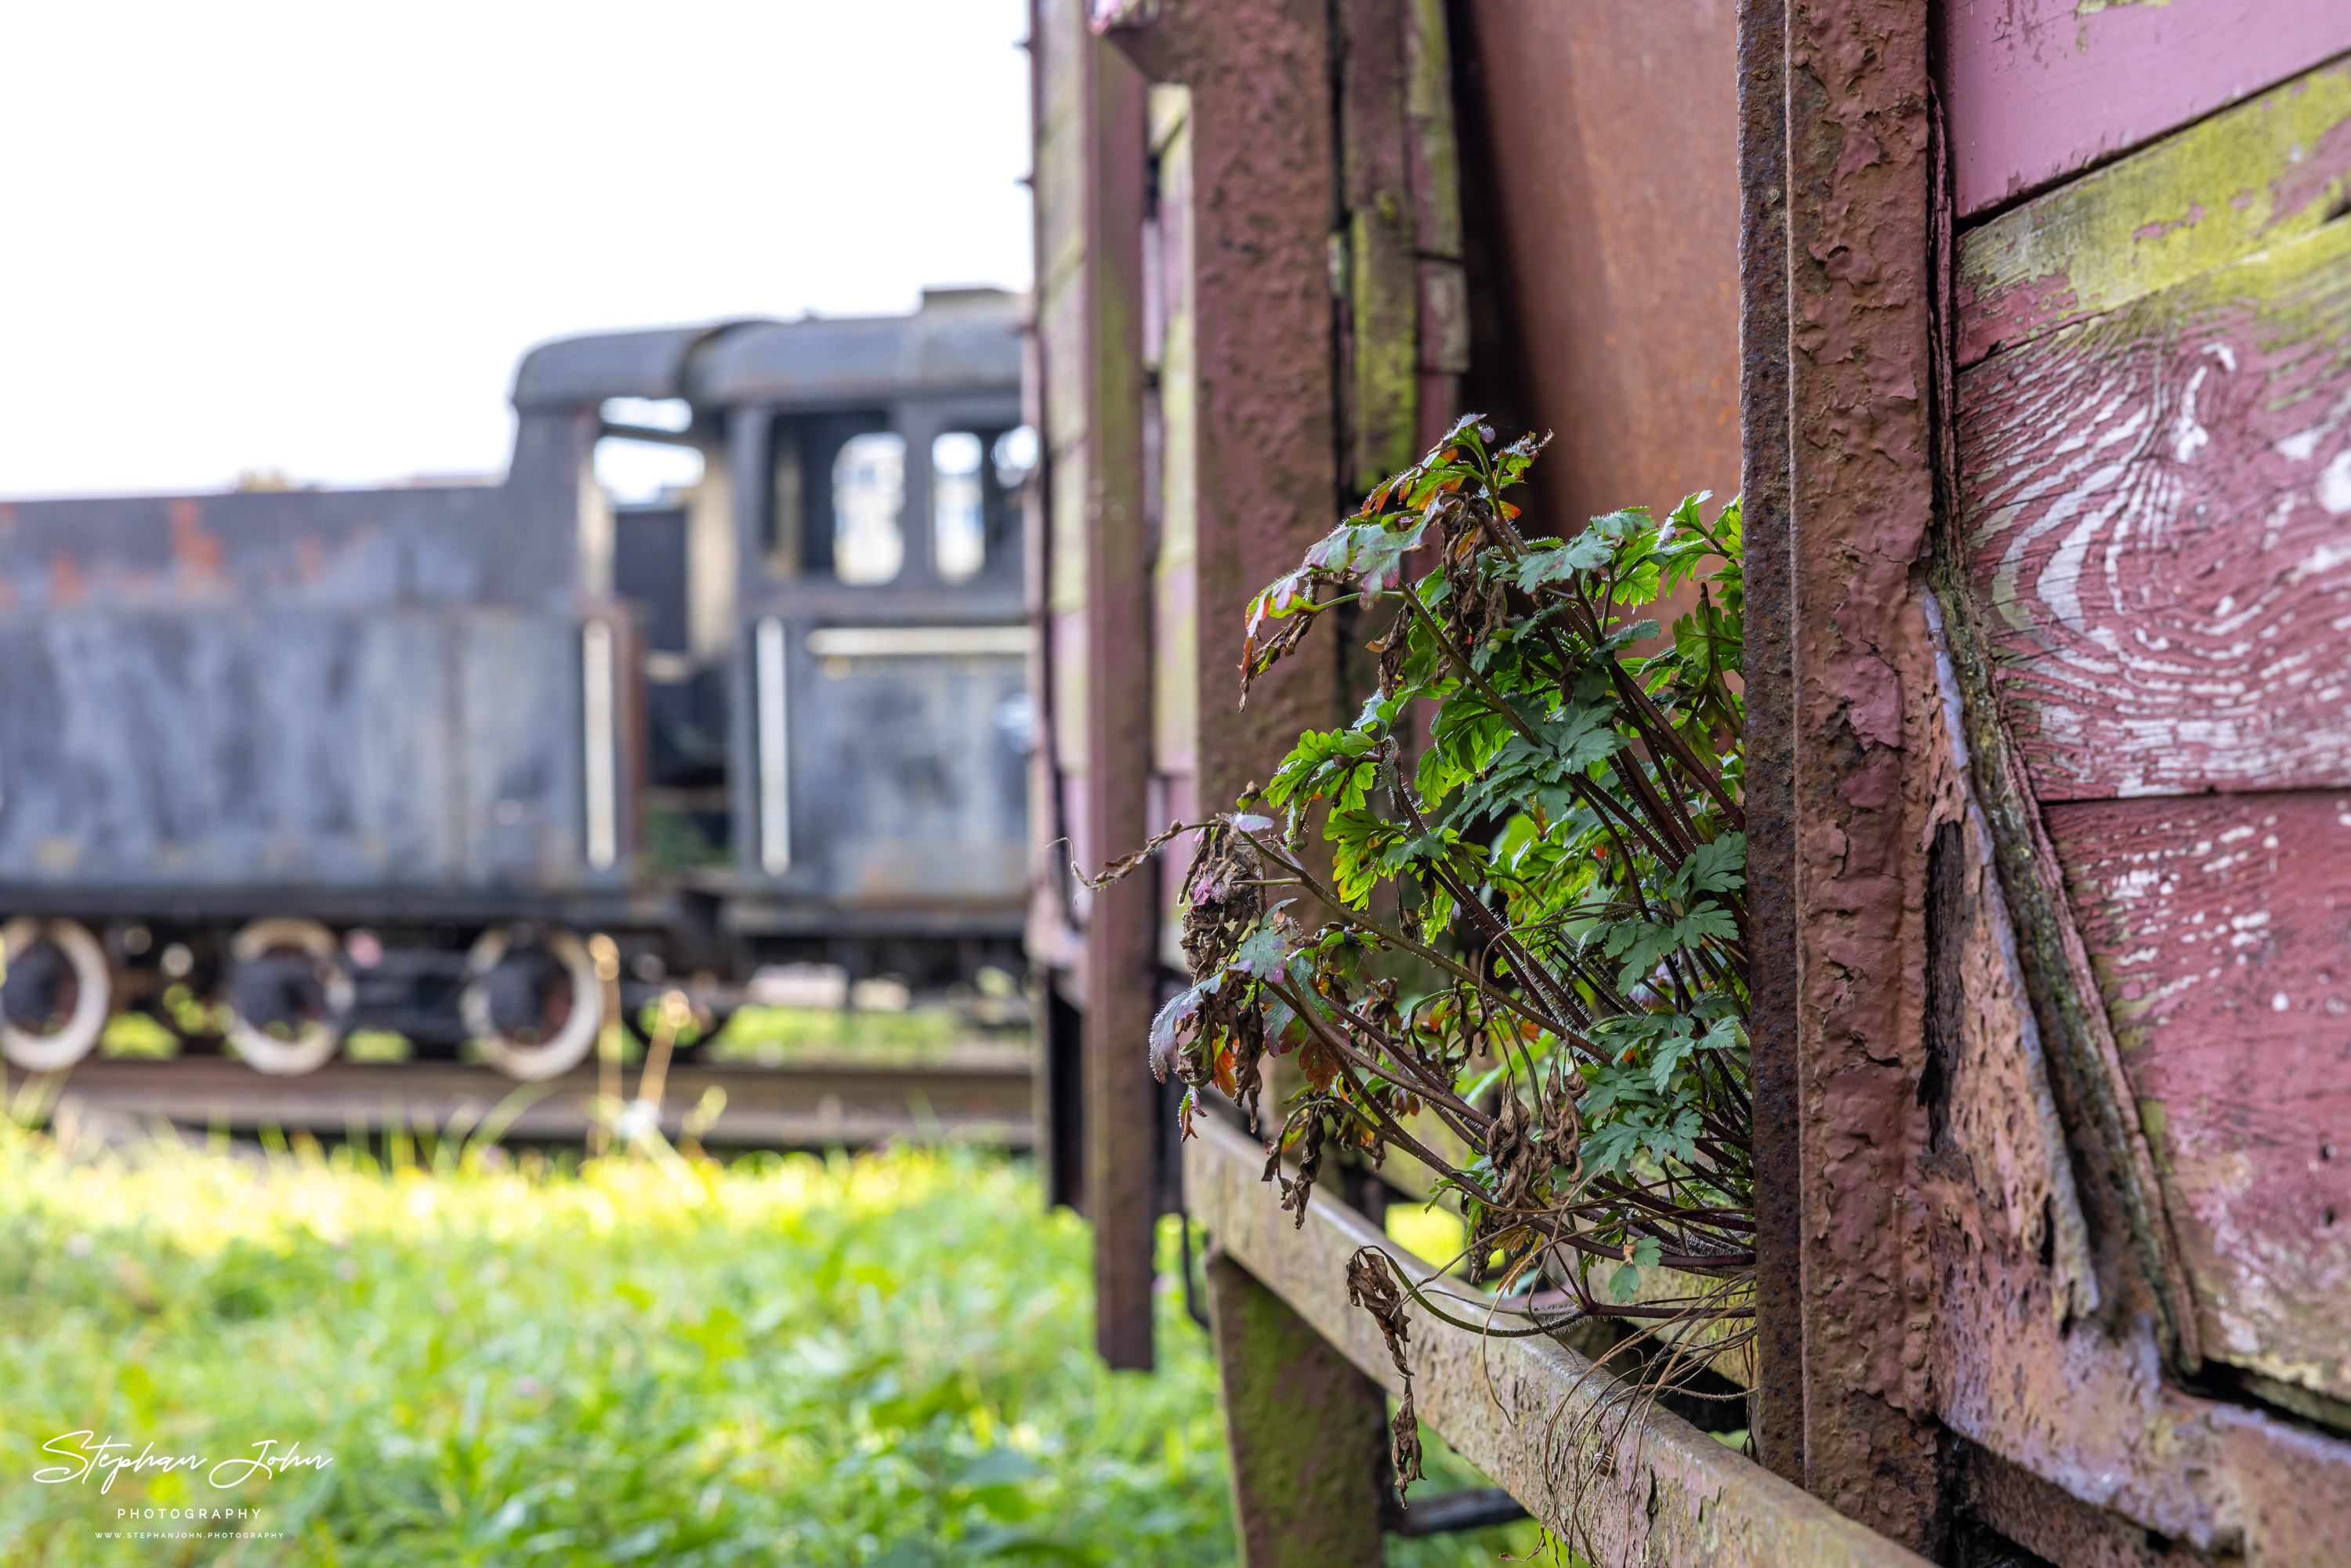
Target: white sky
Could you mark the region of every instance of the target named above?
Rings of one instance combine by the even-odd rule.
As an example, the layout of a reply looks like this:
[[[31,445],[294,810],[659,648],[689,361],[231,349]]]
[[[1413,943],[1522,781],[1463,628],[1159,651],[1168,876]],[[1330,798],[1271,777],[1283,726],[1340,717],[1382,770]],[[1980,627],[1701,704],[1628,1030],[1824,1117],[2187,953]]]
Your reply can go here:
[[[522,350],[551,336],[744,315],[860,314],[911,309],[924,283],[1029,284],[1028,95],[1024,0],[682,0],[624,6],[601,0],[402,0],[396,5],[73,1],[0,7],[0,497],[222,489],[248,469],[342,486],[417,475],[503,472],[512,428],[505,396]]]

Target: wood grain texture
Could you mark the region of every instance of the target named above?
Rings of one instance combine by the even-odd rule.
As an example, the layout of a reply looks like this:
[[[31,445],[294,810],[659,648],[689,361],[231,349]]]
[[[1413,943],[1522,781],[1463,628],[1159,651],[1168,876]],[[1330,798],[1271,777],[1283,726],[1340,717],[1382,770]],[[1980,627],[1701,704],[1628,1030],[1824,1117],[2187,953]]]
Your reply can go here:
[[[2043,800],[2086,800],[2248,788],[2327,787],[2351,781],[2351,222],[2338,223],[1991,358],[1959,377],[1959,451],[1969,575],[2005,675],[2002,706]]]
[[[2341,1306],[2351,1287],[2351,791],[2322,791],[2072,804],[2051,808],[2049,820],[2169,1197],[2173,1224],[2196,1289],[2206,1354],[2338,1397],[2351,1396],[2351,1351]]]
[[[2088,319],[2319,228],[2335,218],[2351,183],[2351,60],[2316,68],[2275,89],[1970,230],[1959,240],[1955,283],[1959,309],[1958,363],[1970,366],[2001,345],[2024,342],[2068,322]]]
[[[1952,0],[1938,10],[1957,209],[1963,217],[2022,195],[2219,109],[2351,45],[2351,12],[2335,0],[2176,0],[2168,5],[2072,0]]]

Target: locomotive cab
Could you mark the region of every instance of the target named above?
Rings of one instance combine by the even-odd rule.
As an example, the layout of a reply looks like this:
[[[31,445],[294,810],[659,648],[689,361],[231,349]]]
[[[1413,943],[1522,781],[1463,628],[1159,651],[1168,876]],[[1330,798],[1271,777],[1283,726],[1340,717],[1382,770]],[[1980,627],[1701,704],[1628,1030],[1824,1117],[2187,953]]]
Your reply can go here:
[[[1019,297],[935,289],[910,317],[746,322],[565,340],[533,350],[517,372],[515,457],[502,484],[27,502],[0,509],[0,1051],[27,1071],[69,1066],[124,1008],[145,1011],[195,1051],[226,1050],[265,1071],[304,1072],[334,1057],[354,1031],[398,1037],[421,1056],[467,1052],[525,1078],[562,1072],[588,1052],[614,992],[625,1012],[679,984],[723,1009],[760,964],[810,957],[925,986],[1019,960],[1028,733],[1019,497],[1035,457],[1021,419]]]

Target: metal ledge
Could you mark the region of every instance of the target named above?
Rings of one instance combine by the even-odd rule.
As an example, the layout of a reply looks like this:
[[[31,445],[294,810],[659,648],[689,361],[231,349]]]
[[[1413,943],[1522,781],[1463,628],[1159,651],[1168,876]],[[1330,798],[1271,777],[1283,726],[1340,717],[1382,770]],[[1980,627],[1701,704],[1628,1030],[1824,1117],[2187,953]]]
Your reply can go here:
[[[1844,1516],[1667,1412],[1654,1409],[1635,1423],[1608,1418],[1604,1453],[1571,1448],[1565,1437],[1593,1414],[1609,1383],[1586,1359],[1545,1339],[1489,1340],[1413,1312],[1410,1351],[1418,1411],[1458,1451],[1519,1499],[1534,1516],[1599,1561],[1663,1564],[1902,1565],[1925,1568],[1925,1560]],[[1360,1247],[1378,1246],[1418,1281],[1437,1277],[1436,1268],[1395,1244],[1361,1216],[1318,1191],[1300,1229],[1261,1177],[1265,1154],[1252,1140],[1212,1117],[1203,1117],[1184,1150],[1186,1205],[1223,1249],[1367,1375],[1395,1393],[1402,1385],[1370,1315],[1348,1305],[1345,1261]]]

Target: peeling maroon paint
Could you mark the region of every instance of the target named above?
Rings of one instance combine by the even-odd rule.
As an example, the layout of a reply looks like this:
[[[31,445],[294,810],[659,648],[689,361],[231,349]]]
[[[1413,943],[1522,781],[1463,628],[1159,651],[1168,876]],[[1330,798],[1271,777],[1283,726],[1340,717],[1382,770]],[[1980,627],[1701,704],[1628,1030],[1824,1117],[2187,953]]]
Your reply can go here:
[[[1519,416],[1556,434],[1538,477],[1540,513],[1552,529],[1573,529],[1589,517],[1638,503],[1665,508],[1698,488],[1726,499],[1739,484],[1736,121],[1727,84],[1734,67],[1733,6],[1720,0],[1650,6],[1596,0],[1467,0],[1460,49],[1475,61],[1482,89],[1467,111],[1481,114],[1494,167],[1481,172],[1501,193],[1494,219],[1511,320],[1506,337],[1530,405]]]
[[[1809,1490],[1898,1541],[1930,1545],[1938,1505],[1927,1334],[1933,1306],[1921,1209],[1908,1199],[1927,1128],[1916,1089],[1924,1064],[1917,976],[1922,967],[1925,741],[1932,674],[1909,577],[1926,545],[1933,501],[1928,456],[1929,123],[1923,11],[1888,0],[1835,0],[1789,9],[1789,206],[1793,615],[1795,878],[1801,973],[1797,1008],[1799,1141],[1803,1149],[1804,1480]]]
[[[1976,363],[2004,342],[2024,339],[2043,322],[2074,319],[2079,312],[2079,298],[2069,278],[2060,273],[2024,280],[1996,294],[1971,297],[1959,322],[1955,360],[1961,368]]]
[[[2340,1397],[2351,1397],[2351,1338],[2346,1335],[2341,1304],[2351,1292],[2351,792],[2325,791],[2074,804],[2051,808],[2050,821],[2117,1028],[2125,1064],[2171,1196],[2175,1224],[2197,1292],[2207,1354]]]
[[[2335,66],[2006,214],[1963,238],[1957,328],[1953,595],[1982,651],[1967,699],[2004,761],[1974,775],[1988,810],[2021,811],[2033,845],[2018,906],[2047,909],[2045,927],[1991,917],[1981,883],[1940,904],[1939,1126],[1925,1168],[1940,1305],[1933,1362],[1938,1410],[1956,1432],[2068,1493],[2198,1549],[2279,1563],[2329,1561],[2351,1527],[2351,1447],[2181,1386],[2200,1354],[2322,1392],[2340,1386],[2347,1352],[2339,1311],[2351,1258],[2324,1226],[2339,1184],[2316,1154],[2351,1103],[2351,1032],[2330,1023],[2351,929],[2336,793],[2205,794],[2351,784],[2351,577],[2341,536],[2351,507],[2351,245],[2309,209],[2351,169]],[[2018,947],[2092,1007],[2075,1034],[2094,1035],[2147,1134],[2098,1133],[2072,1103],[2067,1141],[2027,1136],[2048,1000],[2021,1006]],[[2092,1278],[2067,1265],[2064,1225],[2036,1225],[2032,1207],[2059,1220],[2067,1157],[2085,1176]],[[2122,1221],[2095,1174],[2100,1158],[2147,1163],[2137,1189],[2161,1193],[2151,1225]],[[1983,123],[1985,83],[1955,57],[1946,88],[1954,126]],[[2167,1366],[2143,1272],[2182,1307],[2179,1365]],[[1989,852],[1970,806],[1949,851],[1970,878]],[[2045,102],[2014,130],[2041,131],[2085,105]],[[2240,68],[2270,44],[2248,32],[2217,52]],[[2154,1260],[2126,1257],[2115,1231],[2156,1237]],[[2175,82],[2157,72],[2136,102],[2160,109]],[[2079,17],[2094,57],[2106,27],[2111,10]],[[2248,182],[2273,167],[2286,180],[2260,199]],[[2045,83],[2092,68],[2051,57]],[[2181,0],[2174,22],[2226,11]],[[2057,1561],[2105,1561],[2088,1544]],[[2327,49],[2278,59],[2305,68]],[[2328,488],[2340,448],[2345,491]]]
[[[2345,171],[2351,168],[2351,119],[2336,122],[2285,170],[2268,182],[2272,199],[2271,224],[2275,224],[2301,214],[2310,204],[2327,194],[2339,183]]]
[[[2003,352],[1960,376],[1960,460],[1971,579],[2008,674],[2003,703],[2043,800],[2078,800],[2219,788],[2293,788],[2351,778],[2351,562],[2344,538],[2351,504],[2351,359],[2339,334],[2351,314],[2351,237],[2329,228],[2286,247]]]
[[[2351,112],[2345,108],[2351,65],[2339,62],[2306,73],[2213,120],[2007,213],[1960,237],[1958,365],[1970,367],[2003,344],[2018,344],[2131,301],[2262,247],[2309,235],[2351,183]]]
[[[1964,217],[2032,191],[2198,118],[2351,47],[2351,13],[2336,0],[2178,0],[2168,5],[2119,4],[2091,10],[2070,0],[1951,0],[1940,12],[1958,213]]]
[[[2158,239],[2179,229],[2189,227],[2201,222],[2207,214],[2202,204],[2191,204],[2186,214],[2179,218],[2151,222],[2132,232],[2133,241],[2144,241]]]

